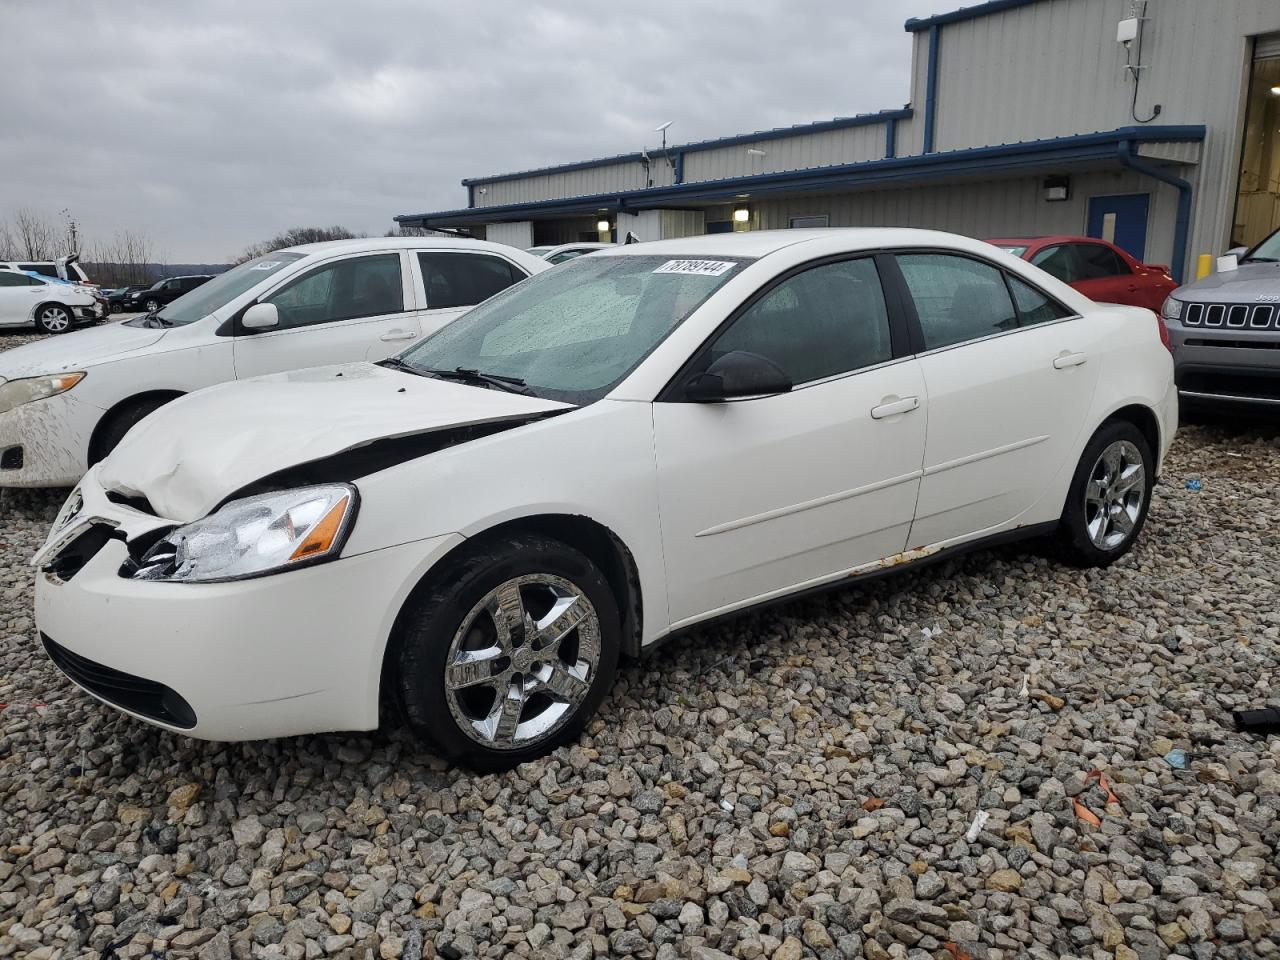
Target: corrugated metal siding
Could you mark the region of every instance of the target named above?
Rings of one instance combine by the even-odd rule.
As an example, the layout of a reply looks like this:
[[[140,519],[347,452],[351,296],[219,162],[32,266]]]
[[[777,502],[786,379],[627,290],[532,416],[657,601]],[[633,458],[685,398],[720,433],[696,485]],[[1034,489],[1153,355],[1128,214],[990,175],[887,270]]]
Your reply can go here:
[[[1139,156],[1181,164],[1194,164],[1199,162],[1202,146],[1199,142],[1192,141],[1153,141],[1139,144],[1136,151]]]
[[[515,246],[523,249],[533,245],[533,236],[532,225],[530,221],[520,221],[507,223],[496,223],[487,225],[485,235],[488,241]]]
[[[878,123],[791,137],[763,141],[754,147],[765,152],[763,157],[748,153],[749,144],[739,144],[726,147],[687,153],[684,162],[684,181],[689,182],[712,180],[879,159],[885,155],[885,124]]]
[[[870,226],[939,229],[980,238],[1016,235],[1085,234],[1089,196],[1150,192],[1151,198],[1146,256],[1153,262],[1167,262],[1171,253],[1178,191],[1130,171],[1073,173],[1071,199],[1064,202],[1044,202],[1040,177],[1022,177],[997,182],[985,181],[753,202],[753,229],[786,229],[792,217],[829,215],[831,227]]]
[[[637,162],[623,163],[543,175],[520,179],[487,183],[474,188],[475,207],[480,207],[610,193],[645,188],[651,178],[654,186],[666,186],[674,183],[674,175],[670,163],[664,158],[654,158],[647,171],[643,164]]]
[[[1037,3],[941,27],[936,149],[945,150],[1107,130],[1136,123],[1130,112],[1134,88],[1125,71],[1125,49],[1115,41],[1115,25],[1130,13],[1130,0],[1043,0]],[[1280,30],[1280,3],[1275,0],[1150,0],[1142,53],[1143,69],[1137,108],[1139,117],[1148,117],[1155,102],[1163,106],[1158,123],[1204,123],[1208,128],[1198,179],[1206,186],[1198,199],[1190,252],[1219,252],[1228,235],[1232,213],[1246,66],[1252,36]],[[923,111],[925,84],[919,70],[912,100]]]

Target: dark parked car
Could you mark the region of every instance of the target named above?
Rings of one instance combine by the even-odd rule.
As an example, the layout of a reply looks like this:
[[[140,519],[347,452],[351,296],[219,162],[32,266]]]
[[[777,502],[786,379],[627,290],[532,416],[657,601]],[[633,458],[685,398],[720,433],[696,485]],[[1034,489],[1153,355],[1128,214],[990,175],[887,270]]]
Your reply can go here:
[[[172,277],[161,280],[149,287],[129,295],[125,299],[123,309],[131,311],[140,310],[151,313],[211,279],[212,275],[191,275],[187,276]]]
[[[149,285],[130,285],[117,288],[107,292],[106,294],[111,313],[118,313],[126,309],[126,301],[131,295],[149,289]]]

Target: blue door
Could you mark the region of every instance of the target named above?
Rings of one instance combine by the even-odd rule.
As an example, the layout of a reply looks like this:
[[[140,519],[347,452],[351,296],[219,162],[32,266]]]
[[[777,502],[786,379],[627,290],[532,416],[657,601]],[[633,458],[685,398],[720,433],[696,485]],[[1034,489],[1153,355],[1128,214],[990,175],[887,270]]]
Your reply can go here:
[[[1087,235],[1114,243],[1139,261],[1144,261],[1150,194],[1134,194],[1091,197],[1088,204]]]

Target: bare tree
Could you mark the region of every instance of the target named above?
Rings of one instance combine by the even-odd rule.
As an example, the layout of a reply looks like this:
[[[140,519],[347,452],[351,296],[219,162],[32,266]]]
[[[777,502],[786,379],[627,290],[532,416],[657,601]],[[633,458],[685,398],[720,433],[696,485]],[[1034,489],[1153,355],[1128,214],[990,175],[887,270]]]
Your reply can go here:
[[[19,258],[17,241],[7,221],[0,220],[0,260],[13,260]]]
[[[14,212],[12,228],[19,258],[30,260],[47,260],[71,252],[54,253],[61,231],[52,221],[41,212],[28,207],[21,207]]]
[[[254,244],[248,247],[234,259],[234,263],[241,263],[287,247],[303,244],[346,239],[353,239],[364,235],[354,233],[339,225],[327,227],[295,227],[287,229],[271,239]]]
[[[154,245],[150,239],[140,232],[132,230],[117,231],[109,240],[91,243],[86,251],[85,263],[95,281],[107,286],[137,285],[151,282],[153,265],[156,258]]]

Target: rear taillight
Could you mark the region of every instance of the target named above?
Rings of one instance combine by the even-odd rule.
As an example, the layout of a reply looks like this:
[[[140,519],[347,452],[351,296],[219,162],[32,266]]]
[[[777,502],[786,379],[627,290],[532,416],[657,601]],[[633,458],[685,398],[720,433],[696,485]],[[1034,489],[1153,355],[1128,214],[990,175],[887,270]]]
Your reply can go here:
[[[1160,340],[1164,347],[1172,354],[1173,349],[1171,340],[1167,326],[1163,317],[1156,313],[1155,317],[1158,325]]]

